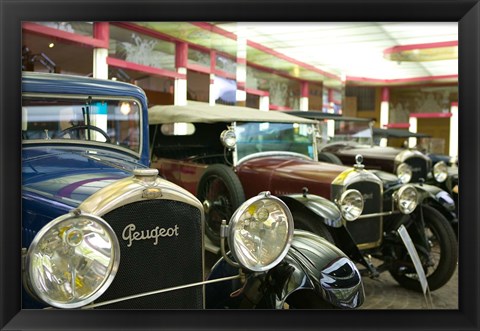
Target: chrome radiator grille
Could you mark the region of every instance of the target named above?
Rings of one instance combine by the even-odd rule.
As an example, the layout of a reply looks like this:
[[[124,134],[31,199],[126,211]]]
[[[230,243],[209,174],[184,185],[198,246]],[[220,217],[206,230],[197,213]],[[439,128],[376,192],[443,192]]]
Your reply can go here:
[[[122,207],[104,215],[104,219],[111,225],[117,236],[121,247],[120,265],[116,277],[108,289],[96,302],[106,301],[170,287],[202,281],[203,275],[202,228],[200,210],[186,203],[170,200],[148,200],[133,203]],[[190,309],[203,308],[203,286],[194,287],[138,298],[104,306],[105,309]],[[131,240],[134,236],[128,233],[144,231],[144,237],[148,236],[146,230],[150,235],[156,227],[165,229],[170,236],[159,236],[156,244],[154,238]]]
[[[365,218],[358,219],[352,222],[347,222],[347,228],[355,240],[356,244],[361,248],[368,248],[378,245],[382,237],[382,219],[379,215],[375,217]],[[378,213],[382,211],[382,197],[381,186],[377,183],[368,181],[354,182],[346,188],[349,189],[356,189],[364,196],[364,207],[362,215],[369,214]]]

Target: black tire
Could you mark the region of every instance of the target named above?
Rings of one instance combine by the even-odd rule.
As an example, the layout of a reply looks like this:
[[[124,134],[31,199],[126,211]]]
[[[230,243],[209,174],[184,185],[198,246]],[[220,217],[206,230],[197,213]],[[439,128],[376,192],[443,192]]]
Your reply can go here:
[[[200,180],[197,189],[197,198],[201,201],[204,206],[205,212],[205,232],[208,238],[216,245],[220,245],[220,229],[221,223],[224,219],[228,222],[235,211],[245,200],[245,194],[241,183],[238,177],[230,167],[222,164],[215,164],[208,167]]]
[[[343,165],[342,161],[338,158],[335,154],[327,152],[319,152],[318,155],[318,160],[322,162],[325,162],[339,165]]]
[[[331,243],[336,244],[334,238],[331,232],[329,231],[327,226],[317,217],[313,216],[309,213],[305,211],[299,210],[292,210],[292,214],[294,221],[294,226],[296,229],[300,229],[308,231],[318,235],[318,236],[322,237]]]
[[[420,259],[424,265],[424,268],[430,290],[433,291],[440,288],[448,282],[456,269],[458,258],[458,246],[455,234],[447,219],[437,210],[429,206],[423,206],[423,213],[425,224],[425,231],[430,246],[430,250],[429,254],[432,258],[433,266],[426,266],[427,259],[426,254],[417,249]],[[407,253],[406,248],[399,246],[395,252],[398,258],[407,262],[406,264],[396,263],[389,269],[390,274],[400,285],[408,289],[423,292],[416,272]],[[415,227],[412,223],[407,229],[415,244]]]

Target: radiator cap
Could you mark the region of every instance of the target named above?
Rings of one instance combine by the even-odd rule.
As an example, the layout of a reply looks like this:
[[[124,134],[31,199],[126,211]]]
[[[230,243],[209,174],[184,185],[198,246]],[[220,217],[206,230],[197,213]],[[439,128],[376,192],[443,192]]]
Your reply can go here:
[[[158,174],[158,169],[146,168],[141,168],[139,169],[135,169],[133,170],[133,174],[137,179],[144,180],[154,180],[157,178]]]

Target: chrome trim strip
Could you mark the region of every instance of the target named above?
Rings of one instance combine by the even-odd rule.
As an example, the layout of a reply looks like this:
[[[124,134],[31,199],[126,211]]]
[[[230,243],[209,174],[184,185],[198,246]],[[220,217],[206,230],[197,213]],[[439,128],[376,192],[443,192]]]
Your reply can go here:
[[[357,219],[371,218],[372,217],[388,216],[390,215],[399,213],[399,211],[395,210],[396,211],[392,211],[377,213],[367,214],[359,216]]]
[[[419,151],[407,149],[400,152],[400,153],[395,156],[394,160],[397,165],[412,157],[416,156],[421,158],[427,161],[429,160],[429,158]]]
[[[182,289],[198,286],[210,284],[223,281],[227,281],[242,278],[243,276],[239,274],[234,276],[199,282],[183,285],[152,291],[139,294],[116,299],[88,305],[80,308],[83,309],[89,309],[107,305],[129,300],[143,297],[177,290]]]
[[[77,208],[83,212],[93,214],[101,217],[111,211],[122,206],[139,201],[151,200],[155,199],[162,200],[172,200],[186,203],[195,207],[200,210],[201,218],[201,227],[202,231],[201,235],[202,245],[201,250],[205,253],[205,216],[202,204],[194,195],[177,185],[157,176],[132,176],[117,181],[99,190],[83,201]],[[144,192],[153,188],[160,192],[150,199],[148,195],[144,196]],[[205,254],[203,252],[202,256],[202,266],[205,266]],[[202,278],[205,278],[205,269],[202,272]],[[205,293],[203,293],[204,301],[205,306]],[[159,170],[153,169],[157,172]]]

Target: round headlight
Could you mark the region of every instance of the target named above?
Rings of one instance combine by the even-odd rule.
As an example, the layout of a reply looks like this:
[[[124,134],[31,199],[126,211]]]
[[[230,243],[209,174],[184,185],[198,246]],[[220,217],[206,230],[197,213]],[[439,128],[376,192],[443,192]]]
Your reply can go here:
[[[415,187],[409,185],[405,185],[398,190],[397,197],[397,201],[399,210],[404,214],[408,214],[412,213],[415,209],[418,203],[418,192]]]
[[[405,184],[409,182],[411,182],[410,181],[412,177],[412,171],[411,167],[407,164],[405,163],[401,163],[397,168],[396,172],[397,176],[401,181],[401,182]]]
[[[433,168],[433,174],[436,181],[440,183],[444,182],[447,179],[448,175],[448,168],[444,161],[440,161],[435,164]]]
[[[102,219],[93,215],[77,215],[70,213],[55,219],[38,232],[28,250],[26,258],[26,279],[29,289],[43,301],[52,306],[59,308],[78,308],[91,302],[103,294],[113,280],[118,269],[120,257],[120,250],[118,240],[111,227]]]
[[[364,203],[363,197],[358,190],[351,189],[345,191],[341,196],[338,202],[343,218],[349,221],[353,221],[357,219],[361,215],[363,211]]]
[[[226,147],[231,149],[235,147],[236,143],[236,135],[234,130],[230,128],[226,130],[224,130],[221,134],[220,139],[223,145]]]
[[[285,256],[291,244],[294,226],[292,214],[284,202],[268,193],[262,193],[261,195],[251,198],[241,205],[233,215],[229,223],[228,230],[228,244],[235,259],[242,267],[252,271],[263,271],[271,269],[279,263]]]

